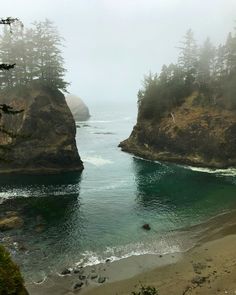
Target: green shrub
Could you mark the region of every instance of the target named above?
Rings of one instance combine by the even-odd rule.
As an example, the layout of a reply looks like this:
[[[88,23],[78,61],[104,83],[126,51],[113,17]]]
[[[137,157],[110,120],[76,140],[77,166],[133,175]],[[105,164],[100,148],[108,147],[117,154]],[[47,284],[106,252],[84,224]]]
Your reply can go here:
[[[10,255],[8,251],[6,251],[4,247],[0,245],[0,295],[27,295],[28,293],[25,288],[23,279],[20,273],[19,268],[11,259]]]

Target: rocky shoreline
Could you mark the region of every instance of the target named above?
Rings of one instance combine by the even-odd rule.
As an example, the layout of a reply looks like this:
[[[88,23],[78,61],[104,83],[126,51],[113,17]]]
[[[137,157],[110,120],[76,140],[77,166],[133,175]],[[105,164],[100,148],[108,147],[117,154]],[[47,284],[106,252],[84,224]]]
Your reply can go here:
[[[188,155],[183,156],[179,154],[175,154],[167,151],[159,151],[156,149],[145,144],[142,145],[134,140],[130,138],[121,142],[118,146],[123,151],[134,155],[138,157],[152,161],[157,161],[174,163],[176,164],[192,166],[197,167],[201,167],[213,169],[227,169],[232,167],[236,167],[236,161],[232,160],[226,162],[222,162],[215,160],[207,160],[199,156],[193,155]]]

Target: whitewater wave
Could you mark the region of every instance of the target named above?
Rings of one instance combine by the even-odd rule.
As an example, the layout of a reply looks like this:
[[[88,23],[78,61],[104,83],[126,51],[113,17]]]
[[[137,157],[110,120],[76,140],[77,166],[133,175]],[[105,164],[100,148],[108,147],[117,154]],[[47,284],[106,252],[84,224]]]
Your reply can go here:
[[[94,123],[110,123],[115,122],[128,121],[132,120],[132,117],[130,116],[125,116],[127,117],[120,118],[109,120],[90,120],[86,122],[93,124]],[[77,121],[76,123],[83,123],[85,122],[81,122]]]
[[[220,176],[236,176],[236,168],[220,169],[215,169],[199,167],[187,166],[181,166],[184,167],[186,169],[192,170],[193,171],[206,173],[219,175]]]
[[[110,123],[115,121],[112,120],[90,120],[87,122],[92,123]],[[82,122],[77,122],[80,123]]]
[[[147,245],[141,242],[133,244],[129,244],[124,246],[111,247],[107,247],[103,253],[99,254],[93,251],[86,251],[82,254],[82,258],[74,265],[79,266],[83,266],[83,267],[96,265],[101,263],[105,263],[108,258],[112,262],[128,258],[133,256],[137,256],[149,254],[156,255],[163,255],[183,252],[188,249],[183,249],[180,244],[176,243],[175,245],[170,245],[166,240],[162,240],[157,242]]]
[[[121,187],[124,188],[130,185],[130,183],[128,181],[124,180],[119,180],[121,181],[116,181],[116,182],[112,184],[104,185],[104,183],[99,184],[98,182],[96,188],[81,188],[81,192],[80,190],[81,195],[85,192],[87,193],[105,191],[109,190],[113,190]]]
[[[29,189],[16,189],[8,190],[5,192],[0,192],[0,204],[2,204],[6,201],[10,199],[21,198],[29,198],[34,197],[38,198],[51,197],[51,198],[56,197],[70,195],[79,193],[79,189],[77,185],[69,185],[63,186],[65,185],[59,185],[58,187],[52,186],[43,186],[33,187]]]
[[[102,158],[101,156],[91,156],[89,157],[85,157],[84,156],[83,161],[91,164],[95,166],[103,166],[109,164],[113,164],[113,162],[111,160]]]

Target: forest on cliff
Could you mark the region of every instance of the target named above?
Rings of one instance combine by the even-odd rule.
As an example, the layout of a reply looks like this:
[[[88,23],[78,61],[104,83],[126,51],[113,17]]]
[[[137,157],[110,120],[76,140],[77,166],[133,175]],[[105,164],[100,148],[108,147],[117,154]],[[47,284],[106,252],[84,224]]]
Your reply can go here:
[[[65,71],[61,48],[63,44],[63,40],[54,24],[49,20],[48,19],[38,22],[34,22],[31,27],[27,28],[22,26],[21,22],[13,22],[11,25],[11,30],[9,30],[8,26],[3,26],[0,36],[0,64],[6,64],[15,65],[8,71],[0,72],[0,90],[8,89],[18,85],[29,85],[33,80],[38,80],[52,87],[65,91],[68,84],[64,79]]]
[[[186,33],[179,47],[179,55],[178,62],[169,66],[163,65],[160,75],[151,73],[144,78],[143,87],[138,93],[139,119],[150,119],[157,120],[161,119],[166,112],[170,112],[173,108],[180,105],[184,102],[185,98],[195,91],[198,94],[193,103],[196,105],[213,105],[232,110],[236,108],[236,29],[233,33],[229,33],[226,42],[216,47],[212,43],[208,37],[203,44],[199,46],[195,40],[193,31],[190,28]]]

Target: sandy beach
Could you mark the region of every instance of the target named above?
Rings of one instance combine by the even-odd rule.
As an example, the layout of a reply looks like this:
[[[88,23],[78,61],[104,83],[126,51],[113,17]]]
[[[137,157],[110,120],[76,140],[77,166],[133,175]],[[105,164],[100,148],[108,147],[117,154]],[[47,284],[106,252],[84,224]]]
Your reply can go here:
[[[75,273],[64,276],[55,276],[47,278],[45,282],[41,284],[26,284],[30,294],[35,295],[63,295],[81,294],[92,295],[127,295],[134,291],[138,291],[141,285],[148,286],[153,286],[158,290],[158,294],[162,295],[209,294],[236,294],[236,214],[233,212],[209,220],[206,224],[201,225],[203,229],[198,245],[184,253],[175,253],[162,256],[156,255],[148,255],[134,256],[114,262],[109,262],[91,267],[83,268],[82,273],[84,276],[84,282],[82,287],[75,290],[74,287],[81,277],[81,273]],[[91,279],[93,273],[107,280],[100,284],[95,280]]]
[[[139,275],[127,280],[106,284],[100,287],[83,292],[83,294],[91,295],[95,295],[129,294],[133,291],[138,290],[141,284],[145,286],[155,286],[161,295],[167,295],[200,294],[236,294],[236,257],[235,253],[236,241],[236,235],[231,235],[220,239],[206,243],[199,247],[193,249],[184,255],[182,259],[176,263],[161,267],[155,269]]]

